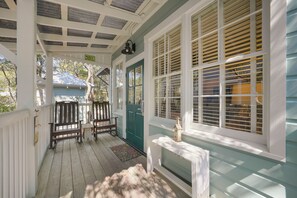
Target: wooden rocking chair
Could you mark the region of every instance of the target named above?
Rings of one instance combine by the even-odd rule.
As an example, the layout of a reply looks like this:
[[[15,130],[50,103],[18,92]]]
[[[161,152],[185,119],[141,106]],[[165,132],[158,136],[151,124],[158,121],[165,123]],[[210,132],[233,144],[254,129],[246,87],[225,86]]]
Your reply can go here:
[[[110,135],[116,136],[117,134],[117,117],[111,117],[110,105],[109,102],[93,102],[92,105],[93,124],[94,128],[94,138],[97,139],[97,134],[102,133],[109,132],[112,134]]]
[[[67,102],[63,101],[61,102],[57,102],[55,103],[54,116],[54,123],[49,123],[50,125],[50,148],[54,148],[56,145],[58,140],[61,140],[75,138],[80,142],[82,142],[81,121],[80,119],[79,121],[79,109],[78,102]],[[55,145],[52,144],[54,143]]]

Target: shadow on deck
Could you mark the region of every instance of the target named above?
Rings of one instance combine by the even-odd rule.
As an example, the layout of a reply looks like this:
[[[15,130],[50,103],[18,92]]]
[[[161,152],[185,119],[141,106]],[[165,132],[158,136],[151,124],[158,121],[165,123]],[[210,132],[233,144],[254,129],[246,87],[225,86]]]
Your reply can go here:
[[[123,162],[111,151],[110,147],[125,143],[120,139],[107,134],[100,134],[97,141],[91,140],[84,140],[83,144],[79,144],[74,140],[67,140],[59,142],[54,150],[48,150],[45,157],[38,176],[39,183],[36,198],[51,197],[138,197],[190,197],[169,181],[160,175],[148,175],[144,170],[146,167],[146,158],[142,155],[136,158]],[[124,175],[129,175],[128,177]]]

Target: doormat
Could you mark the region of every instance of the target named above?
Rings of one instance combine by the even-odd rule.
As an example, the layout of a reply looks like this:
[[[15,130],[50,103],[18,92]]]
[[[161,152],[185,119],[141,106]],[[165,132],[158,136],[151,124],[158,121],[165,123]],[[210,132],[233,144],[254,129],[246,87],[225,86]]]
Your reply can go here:
[[[139,152],[138,152],[132,147],[127,144],[121,144],[123,145],[119,145],[111,147],[110,147],[111,149],[118,158],[123,162],[130,160],[137,157],[141,155]]]

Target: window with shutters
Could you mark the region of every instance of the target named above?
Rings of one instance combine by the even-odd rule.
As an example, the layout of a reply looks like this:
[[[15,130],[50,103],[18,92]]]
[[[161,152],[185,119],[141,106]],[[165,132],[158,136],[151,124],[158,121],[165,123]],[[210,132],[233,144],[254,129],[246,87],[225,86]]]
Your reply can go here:
[[[146,82],[144,95],[149,111],[145,111],[144,117],[149,125],[145,127],[148,135],[150,131],[150,125],[167,130],[172,128],[176,115],[181,117],[184,137],[189,137],[217,144],[277,160],[285,160],[286,149],[286,68],[286,2],[277,0],[202,0],[200,1],[189,1],[181,7],[151,31],[145,35],[145,61],[149,69],[145,73]]]
[[[153,67],[154,93],[154,115],[158,117],[170,119],[176,119],[176,117],[180,117],[181,107],[181,42],[181,25],[177,26],[157,39],[153,43],[153,55],[152,59]]]
[[[193,113],[192,120],[193,126],[212,126],[225,129],[230,132],[234,132],[238,131],[259,134],[263,134],[263,91],[265,88],[263,85],[263,70],[267,64],[264,62],[267,52],[263,52],[262,31],[262,0],[217,0],[210,4],[202,10],[192,16],[191,21],[192,68],[193,86]]]
[[[120,63],[116,65],[115,73],[116,83],[116,109],[121,110],[123,109],[123,80],[124,80],[123,62],[120,62]]]

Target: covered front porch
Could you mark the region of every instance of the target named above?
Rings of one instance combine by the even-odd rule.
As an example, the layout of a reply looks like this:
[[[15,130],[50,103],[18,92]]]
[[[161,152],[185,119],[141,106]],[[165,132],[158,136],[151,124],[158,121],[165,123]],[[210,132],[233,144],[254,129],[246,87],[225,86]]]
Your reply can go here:
[[[122,161],[112,152],[111,147],[124,144],[124,141],[117,137],[114,137],[108,134],[100,134],[97,141],[91,140],[85,140],[82,144],[78,144],[75,140],[66,140],[58,144],[56,149],[47,151],[38,176],[39,183],[36,198],[51,197],[181,197],[185,198],[189,196],[182,191],[167,179],[163,177],[159,174],[155,175],[147,175],[145,171],[146,167],[146,157],[142,155],[127,161]]]
[[[191,197],[209,197],[213,198],[238,197],[290,197],[295,198],[297,194],[297,87],[297,49],[297,3],[293,0],[62,0],[0,0],[0,64],[3,58],[15,66],[15,90],[0,88],[9,97],[15,99],[16,108],[12,112],[0,114],[0,197]],[[111,106],[110,113],[118,118],[116,138],[107,133],[98,135],[98,140],[86,136],[80,144],[74,139],[59,141],[54,149],[50,149],[50,123],[54,121],[55,85],[53,77],[56,59],[76,61],[89,69],[87,73],[93,69],[92,64],[99,67],[91,76],[105,83],[104,91],[96,83],[86,83],[84,89],[97,86]],[[111,148],[127,143],[144,154],[126,161],[121,161]],[[88,124],[92,103],[101,99],[88,97],[78,102],[78,118]],[[36,60],[37,55],[45,58],[45,71],[42,81],[44,104],[36,103],[39,83]],[[70,87],[57,85],[59,93],[72,94]],[[81,94],[82,88],[80,83],[71,87]],[[181,131],[181,142],[173,141],[178,135]],[[180,118],[180,125],[176,124]]]

